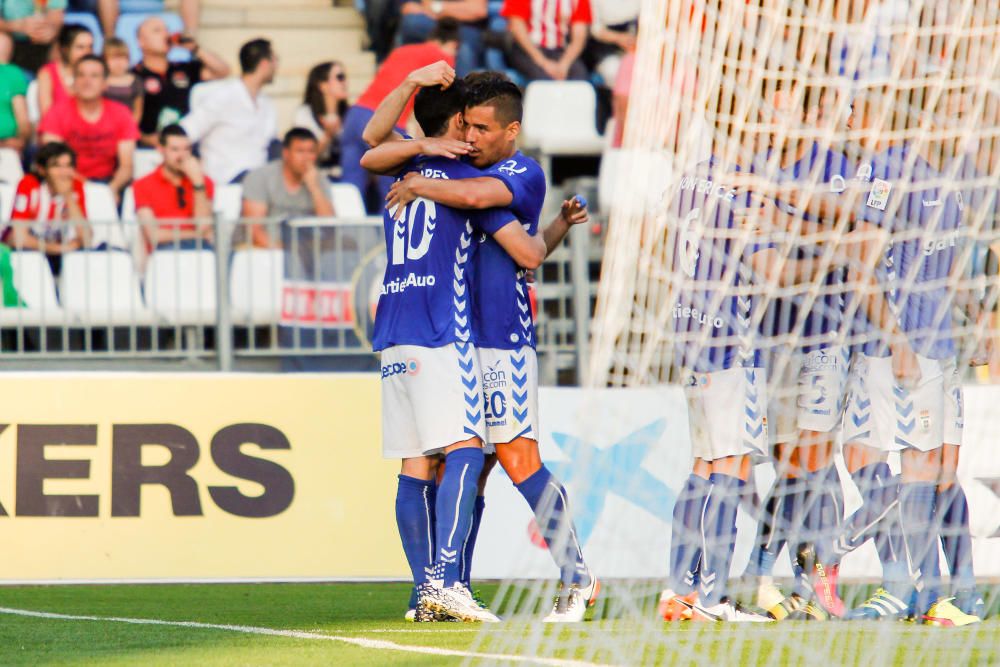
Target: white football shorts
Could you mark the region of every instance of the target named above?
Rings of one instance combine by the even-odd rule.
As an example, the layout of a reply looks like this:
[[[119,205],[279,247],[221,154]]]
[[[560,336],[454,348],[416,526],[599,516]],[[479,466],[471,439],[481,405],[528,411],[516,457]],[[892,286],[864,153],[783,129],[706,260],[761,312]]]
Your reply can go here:
[[[904,389],[896,382],[893,374],[891,357],[870,357],[860,353],[855,359],[850,382],[850,397],[844,415],[844,442],[861,444],[885,451],[898,451],[911,448],[928,452],[942,446],[945,420],[944,373],[949,361],[932,359],[918,355],[921,379],[917,387],[911,390]]]
[[[479,349],[486,428],[486,442],[493,446],[510,442],[519,437],[539,440],[538,371],[536,351],[528,345],[514,350],[487,348]]]
[[[943,443],[961,446],[964,427],[964,393],[960,373],[954,360],[948,360],[943,367],[944,378],[945,402],[944,406]]]
[[[823,433],[834,433],[840,427],[847,388],[849,357],[848,348],[841,346],[829,346],[807,352],[798,351],[783,357],[775,355],[773,362],[778,368],[768,370],[771,385],[768,404],[769,425],[772,443],[796,443],[800,431],[807,430]]]
[[[393,459],[410,458],[439,453],[449,445],[476,437],[483,439],[485,425],[479,360],[475,346],[468,343],[456,343],[436,348],[407,345],[394,346],[381,351],[382,398],[382,427],[383,457]]]
[[[766,407],[767,403],[766,377],[763,369],[738,367],[707,373],[686,372],[685,377],[685,394],[687,399],[693,456],[708,461],[733,456],[764,453],[768,441]]]

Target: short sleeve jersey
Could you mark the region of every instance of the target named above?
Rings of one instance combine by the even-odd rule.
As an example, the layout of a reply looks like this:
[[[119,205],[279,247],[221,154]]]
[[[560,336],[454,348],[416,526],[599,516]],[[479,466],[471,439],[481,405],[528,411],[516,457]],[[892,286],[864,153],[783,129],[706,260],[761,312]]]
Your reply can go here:
[[[157,72],[148,68],[140,61],[133,70],[142,83],[143,99],[143,113],[139,123],[140,131],[144,134],[154,134],[168,125],[178,122],[190,109],[190,95],[192,87],[201,82],[202,64],[198,59],[185,62],[169,62],[166,72]]]
[[[117,102],[103,99],[103,109],[100,117],[93,123],[89,122],[80,115],[75,98],[71,98],[61,103],[54,104],[43,117],[39,125],[39,133],[60,136],[77,154],[77,170],[85,178],[91,180],[106,180],[112,177],[117,167],[119,141],[136,141],[140,135],[130,109]]]
[[[0,64],[0,140],[17,136],[17,124],[13,109],[13,98],[26,95],[27,83],[23,71],[15,65],[9,64]]]
[[[952,299],[949,289],[949,279],[960,240],[962,218],[965,207],[959,188],[941,186],[943,175],[937,172],[904,142],[890,147],[859,166],[858,176],[869,176],[872,184],[868,196],[862,196],[858,218],[882,228],[892,235],[890,247],[885,253],[878,274],[900,326],[916,353],[935,359],[943,359],[955,355],[955,345],[952,336]],[[871,356],[889,355],[883,336],[874,336],[866,342],[865,353]]]
[[[742,242],[737,233],[733,210],[740,205],[735,191],[715,182],[715,162],[709,159],[682,176],[678,190],[669,208],[668,225],[674,236],[672,262],[676,299],[671,305],[677,365],[685,370],[706,373],[737,367],[760,367],[760,353],[754,346],[751,328],[754,300],[749,294],[737,294],[737,288],[751,284],[752,276],[749,257],[762,246]]]
[[[306,187],[302,185],[296,192],[289,192],[286,187],[283,174],[283,165],[281,160],[274,160],[263,166],[249,172],[243,182],[243,199],[263,203],[267,206],[267,216],[285,219],[299,217],[308,217],[316,214],[316,209],[311,195]]]
[[[535,334],[525,273],[495,239],[487,235],[482,235],[475,265],[473,326],[479,346],[484,348],[511,349],[535,345]],[[505,222],[517,219],[530,236],[537,232],[546,189],[545,175],[538,163],[518,151],[511,158],[500,161],[481,174],[499,179],[511,193],[510,213]]]
[[[47,185],[42,182],[34,174],[27,174],[19,181],[15,193],[11,219],[18,221],[31,221],[30,230],[34,237],[55,243],[71,240],[75,237],[75,226],[65,224],[68,217],[68,208],[63,197],[52,194]],[[87,214],[85,198],[84,181],[77,179],[73,185],[73,196],[79,204],[84,215]]]
[[[511,220],[512,214],[501,209],[482,211],[457,210],[419,197],[405,207],[401,220],[396,221],[387,210],[383,217],[388,262],[384,276],[374,324],[373,348],[377,351],[396,345],[413,345],[433,348],[455,343],[475,342],[470,322],[472,297],[468,281],[469,267],[478,249],[475,239],[478,234],[491,234]],[[430,178],[456,179],[480,176],[481,172],[461,162],[438,157],[422,158],[409,162],[400,174],[400,178],[413,171]]]

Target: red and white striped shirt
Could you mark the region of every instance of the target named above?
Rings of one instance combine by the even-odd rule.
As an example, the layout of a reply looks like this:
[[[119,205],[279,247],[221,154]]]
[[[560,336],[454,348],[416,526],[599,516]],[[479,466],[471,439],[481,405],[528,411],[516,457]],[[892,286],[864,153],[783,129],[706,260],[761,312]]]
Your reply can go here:
[[[591,9],[589,0],[506,0],[501,13],[506,18],[522,18],[527,24],[530,38],[535,45],[541,48],[552,49],[565,47],[569,40],[570,26],[575,23],[590,24],[592,20]]]

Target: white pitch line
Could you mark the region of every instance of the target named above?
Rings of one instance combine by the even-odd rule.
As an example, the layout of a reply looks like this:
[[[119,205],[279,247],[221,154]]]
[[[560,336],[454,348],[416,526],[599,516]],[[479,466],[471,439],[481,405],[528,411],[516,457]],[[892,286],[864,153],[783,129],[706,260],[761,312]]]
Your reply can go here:
[[[75,615],[0,607],[0,614],[49,619],[133,624],[221,630],[247,634],[340,642],[368,649],[396,651],[450,657],[476,658],[488,660],[547,665],[554,667],[606,667],[597,663],[553,658],[529,657],[508,654],[488,653],[403,644],[388,641],[323,634],[311,632],[239,625],[206,623],[191,621],[175,621],[156,619]]]

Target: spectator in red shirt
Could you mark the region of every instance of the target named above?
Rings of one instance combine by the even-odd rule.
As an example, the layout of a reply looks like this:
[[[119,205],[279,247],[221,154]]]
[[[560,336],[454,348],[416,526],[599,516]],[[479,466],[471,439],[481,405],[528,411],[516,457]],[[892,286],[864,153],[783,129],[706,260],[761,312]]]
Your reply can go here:
[[[79,157],[78,172],[86,179],[108,183],[116,199],[120,200],[121,191],[131,179],[133,156],[139,133],[130,109],[120,103],[104,99],[103,95],[107,86],[108,68],[102,59],[92,54],[79,59],[74,68],[73,97],[56,104],[43,116],[38,128],[43,143],[62,141],[69,145]]]
[[[355,185],[364,198],[368,191],[369,173],[359,165],[361,158],[370,148],[363,138],[363,133],[376,108],[386,96],[404,81],[410,72],[443,59],[453,68],[458,44],[458,24],[452,19],[440,19],[426,43],[402,46],[392,51],[378,70],[372,82],[348,111],[344,120],[341,161],[342,169],[342,181]],[[379,177],[378,182],[379,197],[377,206],[369,206],[369,211],[378,212],[393,180],[391,177]],[[399,120],[401,126],[405,125],[412,112],[413,104],[412,98],[407,104]]]
[[[34,172],[24,176],[18,184],[15,194],[11,227],[4,232],[2,241],[18,250],[38,250],[46,255],[54,276],[60,273],[62,255],[89,245],[90,233],[86,220],[84,181],[76,174],[76,157],[73,150],[64,143],[55,142],[42,146],[36,154]]]
[[[509,30],[514,41],[509,54],[509,64],[530,80],[587,80],[588,71],[580,59],[587,42],[589,29],[592,19],[589,0],[506,0],[501,12],[509,21]]]
[[[213,231],[211,223],[214,184],[203,172],[199,160],[192,154],[192,144],[183,128],[177,124],[166,126],[160,133],[158,148],[163,157],[163,162],[157,169],[134,183],[133,188],[137,217],[142,226],[148,249],[172,248],[185,250],[211,247]]]

